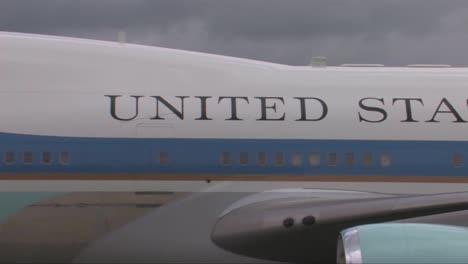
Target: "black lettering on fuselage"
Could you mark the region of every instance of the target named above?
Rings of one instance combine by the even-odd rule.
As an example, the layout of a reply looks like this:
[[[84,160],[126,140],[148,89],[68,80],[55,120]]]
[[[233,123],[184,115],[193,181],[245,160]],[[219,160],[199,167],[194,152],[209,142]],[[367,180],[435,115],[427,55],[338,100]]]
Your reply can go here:
[[[328,107],[326,103],[322,99],[314,97],[295,97],[293,98],[299,100],[300,104],[300,106],[301,118],[296,120],[297,121],[320,121],[324,119],[327,116],[328,112]],[[317,102],[321,105],[322,111],[322,112],[318,118],[309,118],[307,115],[307,106],[306,104],[307,100],[312,100]]]
[[[181,120],[185,119],[184,118],[184,102],[185,98],[188,98],[188,96],[175,96],[175,97],[180,99],[180,110],[178,109],[172,105],[162,97],[160,96],[150,96],[156,99],[156,116],[151,120],[165,120],[165,118],[160,116],[160,103],[162,103],[167,108]]]
[[[129,96],[135,99],[135,113],[132,117],[128,118],[122,118],[117,116],[117,98],[122,97],[121,95],[106,95],[104,96],[110,98],[110,113],[113,118],[120,121],[131,121],[135,119],[138,115],[139,111],[139,99],[143,97],[144,96]]]
[[[464,123],[468,122],[464,120],[460,115],[449,101],[445,98],[443,98],[440,103],[437,109],[431,119],[425,122],[431,123],[429,122],[438,123],[441,121],[436,120],[437,115],[443,113],[447,113],[452,114],[455,118],[456,120],[452,122],[455,123]],[[444,105],[448,110],[441,110],[441,109]]]
[[[196,96],[195,98],[201,99],[200,100],[200,117],[194,120],[212,120],[214,119],[209,118],[207,114],[207,100],[213,97],[210,96]]]
[[[284,106],[284,99],[281,97],[255,97],[255,98],[260,100],[261,108],[261,117],[256,121],[281,121],[285,120],[286,113],[282,113],[284,114],[279,118],[268,118],[267,114],[267,110],[273,110],[275,114],[276,112],[277,114],[277,105],[274,101],[272,105],[267,105],[267,100],[275,100],[281,102]]]
[[[381,118],[377,120],[373,120],[367,119],[363,117],[360,111],[359,112],[359,121],[362,122],[374,123],[378,123],[382,122],[386,120],[388,115],[386,111],[384,109],[377,107],[373,106],[369,106],[365,104],[365,101],[372,100],[374,100],[382,103],[382,105],[385,105],[384,100],[383,98],[379,98],[367,97],[369,98],[364,98],[359,101],[359,107],[364,110],[367,111],[380,113],[382,116]]]
[[[394,106],[396,102],[400,101],[404,101],[405,105],[406,115],[406,119],[401,121],[402,122],[420,122],[413,118],[412,107],[411,101],[419,102],[423,107],[424,105],[423,100],[420,98],[394,98],[393,100],[393,104]]]
[[[225,99],[229,99],[231,106],[231,118],[225,120],[230,121],[239,121],[243,120],[238,117],[237,106],[237,101],[238,99],[243,100],[247,102],[247,104],[249,104],[249,100],[248,97],[219,97],[218,103],[222,103],[220,102]]]

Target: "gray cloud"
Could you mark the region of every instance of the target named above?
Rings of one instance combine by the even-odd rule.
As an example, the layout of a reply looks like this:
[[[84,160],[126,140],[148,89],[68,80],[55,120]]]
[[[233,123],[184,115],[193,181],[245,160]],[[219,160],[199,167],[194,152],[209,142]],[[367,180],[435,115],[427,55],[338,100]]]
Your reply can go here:
[[[119,30],[126,30],[130,42],[222,54],[297,65],[308,63],[311,56],[328,56],[331,64],[350,63],[382,63],[392,65],[402,65],[414,63],[444,63],[468,66],[468,1],[460,0],[322,0],[318,1],[304,0],[98,0],[1,0],[0,5],[0,30],[60,35],[110,40],[115,40]]]
[[[396,0],[386,1],[289,1],[257,1],[246,4],[240,4],[244,2],[231,2],[225,5],[221,5],[216,9],[221,11],[216,14],[210,24],[217,33],[236,33],[254,38],[256,37],[263,38],[267,37],[274,38],[280,36],[296,38],[301,38],[313,36],[327,36],[331,35],[348,36],[359,34],[378,34],[395,31],[413,34],[424,34],[433,29],[438,23],[438,18],[457,8],[459,6],[452,6],[440,1],[425,1],[425,5],[421,5],[422,1],[400,1]]]

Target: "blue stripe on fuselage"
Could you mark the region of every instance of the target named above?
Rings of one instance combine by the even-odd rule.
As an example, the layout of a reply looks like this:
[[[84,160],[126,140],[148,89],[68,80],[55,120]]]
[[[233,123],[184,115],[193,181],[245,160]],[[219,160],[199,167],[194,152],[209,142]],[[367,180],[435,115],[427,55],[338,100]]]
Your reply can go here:
[[[0,172],[37,173],[51,172],[82,173],[180,173],[259,174],[364,175],[425,175],[468,176],[466,167],[454,168],[452,161],[453,153],[459,153],[468,158],[468,142],[460,141],[405,141],[363,140],[318,140],[284,139],[151,139],[129,138],[82,138],[24,135],[0,133],[0,152],[2,159]],[[309,164],[308,153],[321,152],[321,165],[315,168]],[[53,152],[53,164],[49,165],[41,164],[41,154],[45,151]],[[303,153],[304,157],[303,165],[298,167],[293,166],[291,160],[293,153]],[[70,153],[71,161],[69,165],[63,165],[58,162],[59,154],[62,150]],[[221,156],[223,152],[232,152],[233,165],[225,166],[221,164]],[[381,153],[390,153],[392,160],[391,166],[383,168],[380,164]],[[16,163],[9,165],[4,163],[4,154],[8,151],[14,151],[16,155]],[[262,166],[257,164],[257,152],[268,152],[268,165]],[[275,152],[285,152],[286,162],[284,166],[275,165]],[[159,165],[159,152],[169,152],[169,165]],[[249,165],[239,165],[239,152],[249,152]],[[328,166],[328,153],[338,153],[338,166]],[[30,164],[23,164],[23,151],[32,151],[34,163]],[[345,162],[345,153],[354,153],[356,165],[349,167]],[[373,164],[369,167],[364,165],[363,158],[365,152],[373,153]]]

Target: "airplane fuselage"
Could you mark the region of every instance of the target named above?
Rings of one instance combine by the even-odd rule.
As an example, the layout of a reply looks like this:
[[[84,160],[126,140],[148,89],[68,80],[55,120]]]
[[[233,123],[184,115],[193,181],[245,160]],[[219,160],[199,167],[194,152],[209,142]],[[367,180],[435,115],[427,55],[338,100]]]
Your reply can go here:
[[[76,249],[65,258],[86,262],[101,260],[105,262],[175,262],[252,263],[252,259],[244,258],[217,247],[210,236],[219,217],[232,212],[253,201],[265,201],[262,191],[280,188],[297,188],[285,192],[295,198],[340,201],[385,198],[387,194],[296,189],[301,188],[345,189],[406,194],[465,191],[468,183],[468,167],[464,159],[468,156],[468,68],[298,67],[153,47],[36,35],[0,33],[0,190],[5,202],[0,208],[0,220],[24,233],[22,217],[30,218],[32,209],[40,217],[57,214],[62,221],[58,225],[52,219],[30,222],[50,224],[32,230],[54,230],[68,223],[67,231],[83,224],[84,231],[76,237],[59,230],[57,237],[38,234],[36,244],[66,244]],[[11,236],[1,235],[8,243],[25,238],[12,231]],[[272,227],[282,226],[283,215],[277,214]],[[89,191],[112,192],[94,196]],[[259,191],[259,197],[248,196]],[[12,257],[16,262],[21,254]],[[51,246],[51,252],[60,252]],[[167,239],[179,236],[184,239]]]
[[[3,164],[0,168],[2,179],[93,179],[244,180],[381,181],[466,182],[467,171],[464,162],[467,151],[468,104],[465,91],[468,78],[468,70],[461,68],[436,69],[327,67],[323,68],[286,66],[218,56],[130,45],[4,34],[0,45],[4,53],[1,62],[0,108]]]

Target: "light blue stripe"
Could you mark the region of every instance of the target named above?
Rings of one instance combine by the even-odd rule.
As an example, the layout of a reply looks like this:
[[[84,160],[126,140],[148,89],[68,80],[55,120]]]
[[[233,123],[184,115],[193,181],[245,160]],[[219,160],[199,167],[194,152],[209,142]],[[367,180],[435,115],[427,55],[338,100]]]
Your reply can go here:
[[[45,172],[56,173],[60,172],[79,173],[111,173],[116,172],[139,173],[182,173],[253,174],[300,174],[323,175],[354,175],[451,176],[468,176],[467,167],[453,168],[452,158],[455,151],[468,159],[468,142],[460,141],[424,141],[322,140],[226,139],[137,139],[77,138],[0,134],[0,153],[15,151],[17,155],[17,163],[13,165],[0,164],[0,172],[15,172],[22,173]],[[321,166],[315,168],[308,163],[307,154],[313,152],[321,153]],[[304,153],[304,166],[292,167],[291,158],[294,152]],[[71,156],[71,164],[65,167],[58,162],[59,153],[64,150],[69,151]],[[54,164],[50,165],[41,164],[41,151],[53,151]],[[225,167],[220,164],[222,152],[231,152],[235,164]],[[275,166],[274,161],[275,152],[285,152],[288,163],[284,166]],[[34,162],[31,166],[21,163],[23,151],[34,151]],[[268,164],[260,167],[256,162],[257,152],[268,152]],[[392,157],[392,164],[389,168],[380,166],[381,153],[389,153]],[[170,153],[170,164],[166,166],[159,165],[158,154],[163,151]],[[327,153],[338,152],[338,166],[332,167],[327,165]],[[352,167],[345,165],[345,154],[349,152],[354,152],[356,165]],[[363,155],[367,152],[373,153],[373,165],[367,168],[363,163]],[[239,152],[249,152],[249,164],[245,166],[239,164]]]

